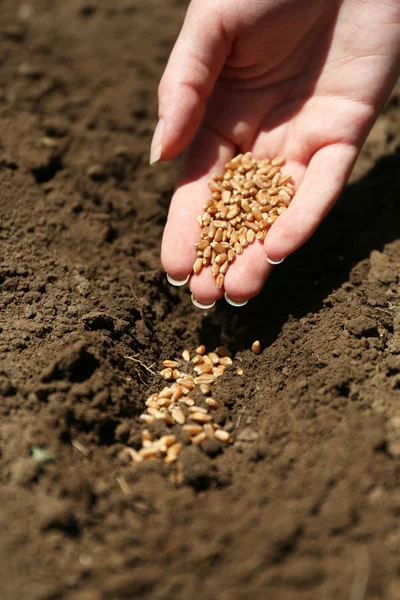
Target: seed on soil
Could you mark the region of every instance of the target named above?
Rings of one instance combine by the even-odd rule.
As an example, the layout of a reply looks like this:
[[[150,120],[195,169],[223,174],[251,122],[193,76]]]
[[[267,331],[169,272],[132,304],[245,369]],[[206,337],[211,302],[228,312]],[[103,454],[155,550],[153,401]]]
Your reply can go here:
[[[245,373],[244,372],[242,368],[238,368],[236,371],[236,374],[240,376],[241,376]]]
[[[176,444],[170,446],[167,451],[167,454],[164,460],[165,460],[166,463],[170,464],[175,462],[181,452],[182,448],[181,444],[177,443],[174,443]]]
[[[226,366],[224,367],[232,365],[233,360],[229,357],[221,357],[219,361],[221,366]]]
[[[183,430],[187,432],[190,435],[196,435],[202,431],[203,431],[203,429],[202,425],[196,424],[187,424],[183,426]]]
[[[159,373],[163,379],[168,380],[172,379],[173,377],[173,370],[170,368],[165,368]]]
[[[205,414],[201,412],[195,412],[190,415],[191,420],[192,420],[199,423],[209,423],[211,420],[211,416],[207,414]]]
[[[209,394],[211,390],[211,388],[210,384],[206,383],[202,383],[201,385],[200,383],[200,391],[205,395]]]
[[[219,440],[220,442],[224,443],[228,443],[230,440],[230,436],[229,432],[226,431],[221,429],[217,429],[214,433],[215,438]]]
[[[194,273],[199,274],[203,268],[210,266],[218,288],[222,288],[224,284],[224,277],[237,254],[241,254],[244,248],[256,240],[263,241],[269,228],[290,203],[294,194],[294,189],[290,175],[283,175],[280,168],[286,163],[283,156],[258,161],[254,160],[252,154],[249,152],[244,155],[240,154],[226,164],[224,174],[214,173],[208,184],[210,191],[210,197],[203,206],[204,213],[197,218],[201,228],[200,239],[195,245],[198,255],[193,266]]]
[[[260,354],[261,350],[261,344],[259,340],[255,340],[257,341],[254,341],[251,347],[251,351],[255,354],[257,355]]]
[[[190,354],[189,349],[188,351],[187,349],[182,352],[182,358],[187,362],[189,362],[191,357],[190,358]]]
[[[164,367],[167,367],[174,368],[178,367],[178,362],[173,360],[164,360],[162,363]]]
[[[213,398],[209,397],[205,400],[206,403],[211,409],[216,410],[220,408],[221,406],[221,404]]]
[[[201,432],[192,438],[191,440],[193,444],[198,445],[202,444],[207,438],[206,433],[203,431],[201,431]]]
[[[204,355],[206,351],[206,347],[203,345],[201,345],[196,348],[196,353],[199,355]]]
[[[182,409],[178,408],[174,408],[171,412],[171,415],[174,421],[179,424],[182,425],[185,423],[186,419],[185,415]]]
[[[215,380],[215,375],[211,374],[204,374],[195,378],[194,381],[195,384],[198,385],[202,383],[213,383]]]

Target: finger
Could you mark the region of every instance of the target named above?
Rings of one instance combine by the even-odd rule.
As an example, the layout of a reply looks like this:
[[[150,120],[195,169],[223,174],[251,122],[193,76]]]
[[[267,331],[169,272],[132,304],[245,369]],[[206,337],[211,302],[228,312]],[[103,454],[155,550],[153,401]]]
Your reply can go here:
[[[180,34],[172,52],[159,86],[159,121],[153,137],[150,161],[152,165],[159,160],[170,160],[182,152],[192,139],[203,118],[207,101],[230,51],[230,45],[225,35],[218,9],[218,3],[212,2],[204,3],[204,0],[195,0],[190,5]]]
[[[161,258],[164,269],[174,280],[183,280],[191,273],[196,256],[195,244],[200,238],[200,227],[197,221],[197,216],[203,213],[203,203],[211,197],[207,182],[214,172],[224,173],[225,163],[234,156],[234,146],[213,132],[208,129],[201,128],[189,148],[186,157],[182,175],[172,199],[167,222],[164,231],[161,252]],[[214,284],[211,287],[209,279],[202,274],[194,277],[191,285],[198,291],[197,281],[204,281],[204,289],[197,299],[205,301],[210,294],[213,299],[219,298],[220,293]]]
[[[274,261],[279,261],[298,249],[310,237],[334,204],[346,183],[356,160],[358,152],[356,148],[349,144],[335,144],[320,149],[312,158],[308,166],[307,170],[289,207],[275,222],[266,236],[264,247],[267,256]]]
[[[242,254],[236,257],[235,261],[230,266],[225,278],[224,284],[226,292],[230,299],[239,302],[243,302],[258,294],[261,290],[273,267],[266,261],[263,244],[256,240],[254,243],[244,249]]]

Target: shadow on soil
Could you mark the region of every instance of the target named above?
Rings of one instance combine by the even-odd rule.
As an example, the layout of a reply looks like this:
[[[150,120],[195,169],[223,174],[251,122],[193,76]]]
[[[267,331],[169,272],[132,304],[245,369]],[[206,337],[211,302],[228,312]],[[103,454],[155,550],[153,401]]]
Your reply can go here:
[[[348,281],[352,270],[361,260],[368,259],[372,250],[381,251],[386,244],[400,237],[400,153],[382,157],[364,178],[346,188],[334,208],[311,239],[297,252],[276,268],[261,293],[241,309],[231,309],[225,302],[217,303],[217,310],[204,319],[200,335],[201,339],[210,346],[219,345],[220,327],[233,337],[244,324],[248,328],[243,334],[236,336],[233,346],[235,350],[248,347],[254,339],[260,339],[263,347],[269,346],[276,338],[290,315],[297,319],[320,310],[329,294]]]

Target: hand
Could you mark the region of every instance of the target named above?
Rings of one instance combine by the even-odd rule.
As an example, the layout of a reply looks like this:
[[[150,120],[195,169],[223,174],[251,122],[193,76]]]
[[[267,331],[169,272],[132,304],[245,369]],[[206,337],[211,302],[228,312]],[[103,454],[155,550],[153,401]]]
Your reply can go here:
[[[308,239],[331,208],[346,183],[362,145],[400,73],[400,4],[398,0],[278,0],[192,0],[182,29],[159,86],[159,122],[152,141],[151,162],[172,159],[188,147],[182,175],[172,199],[162,245],[162,263],[167,273],[174,279],[183,280],[191,273],[196,254],[194,245],[199,238],[199,228],[196,218],[209,194],[207,182],[212,172],[223,172],[225,163],[238,152],[251,151],[257,159],[283,154],[288,160],[282,172],[292,174],[297,192],[288,210],[274,223],[263,244],[255,242],[244,251],[231,266],[225,279],[225,291],[231,299],[245,301],[260,291],[272,268],[265,257],[277,262],[295,251]],[[190,278],[190,288],[197,301],[208,305],[224,293],[218,289],[209,268]]]

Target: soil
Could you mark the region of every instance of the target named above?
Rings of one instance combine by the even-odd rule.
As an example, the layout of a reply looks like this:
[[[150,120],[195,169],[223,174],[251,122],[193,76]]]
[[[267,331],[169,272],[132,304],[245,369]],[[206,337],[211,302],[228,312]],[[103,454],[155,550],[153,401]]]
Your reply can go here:
[[[350,182],[337,205],[311,241],[274,272],[263,293],[238,311],[221,302],[207,314],[193,308],[187,290],[169,287],[159,261],[160,238],[179,164],[149,168],[148,149],[157,114],[156,87],[187,7],[183,0],[96,0],[31,0],[29,4],[5,0],[0,5],[0,396],[0,600],[121,600],[125,599],[286,600],[400,600],[400,87],[394,92],[366,144]],[[161,385],[148,369],[158,369],[161,362],[203,342],[209,348],[228,343],[245,374],[240,378],[231,368],[215,385],[215,396],[227,404],[217,418],[231,430],[235,443],[214,458],[194,447],[184,448],[179,473],[156,460],[133,467],[124,448],[138,447],[141,428],[139,417],[145,397]],[[248,350],[255,339],[260,339],[264,351],[257,357]]]

